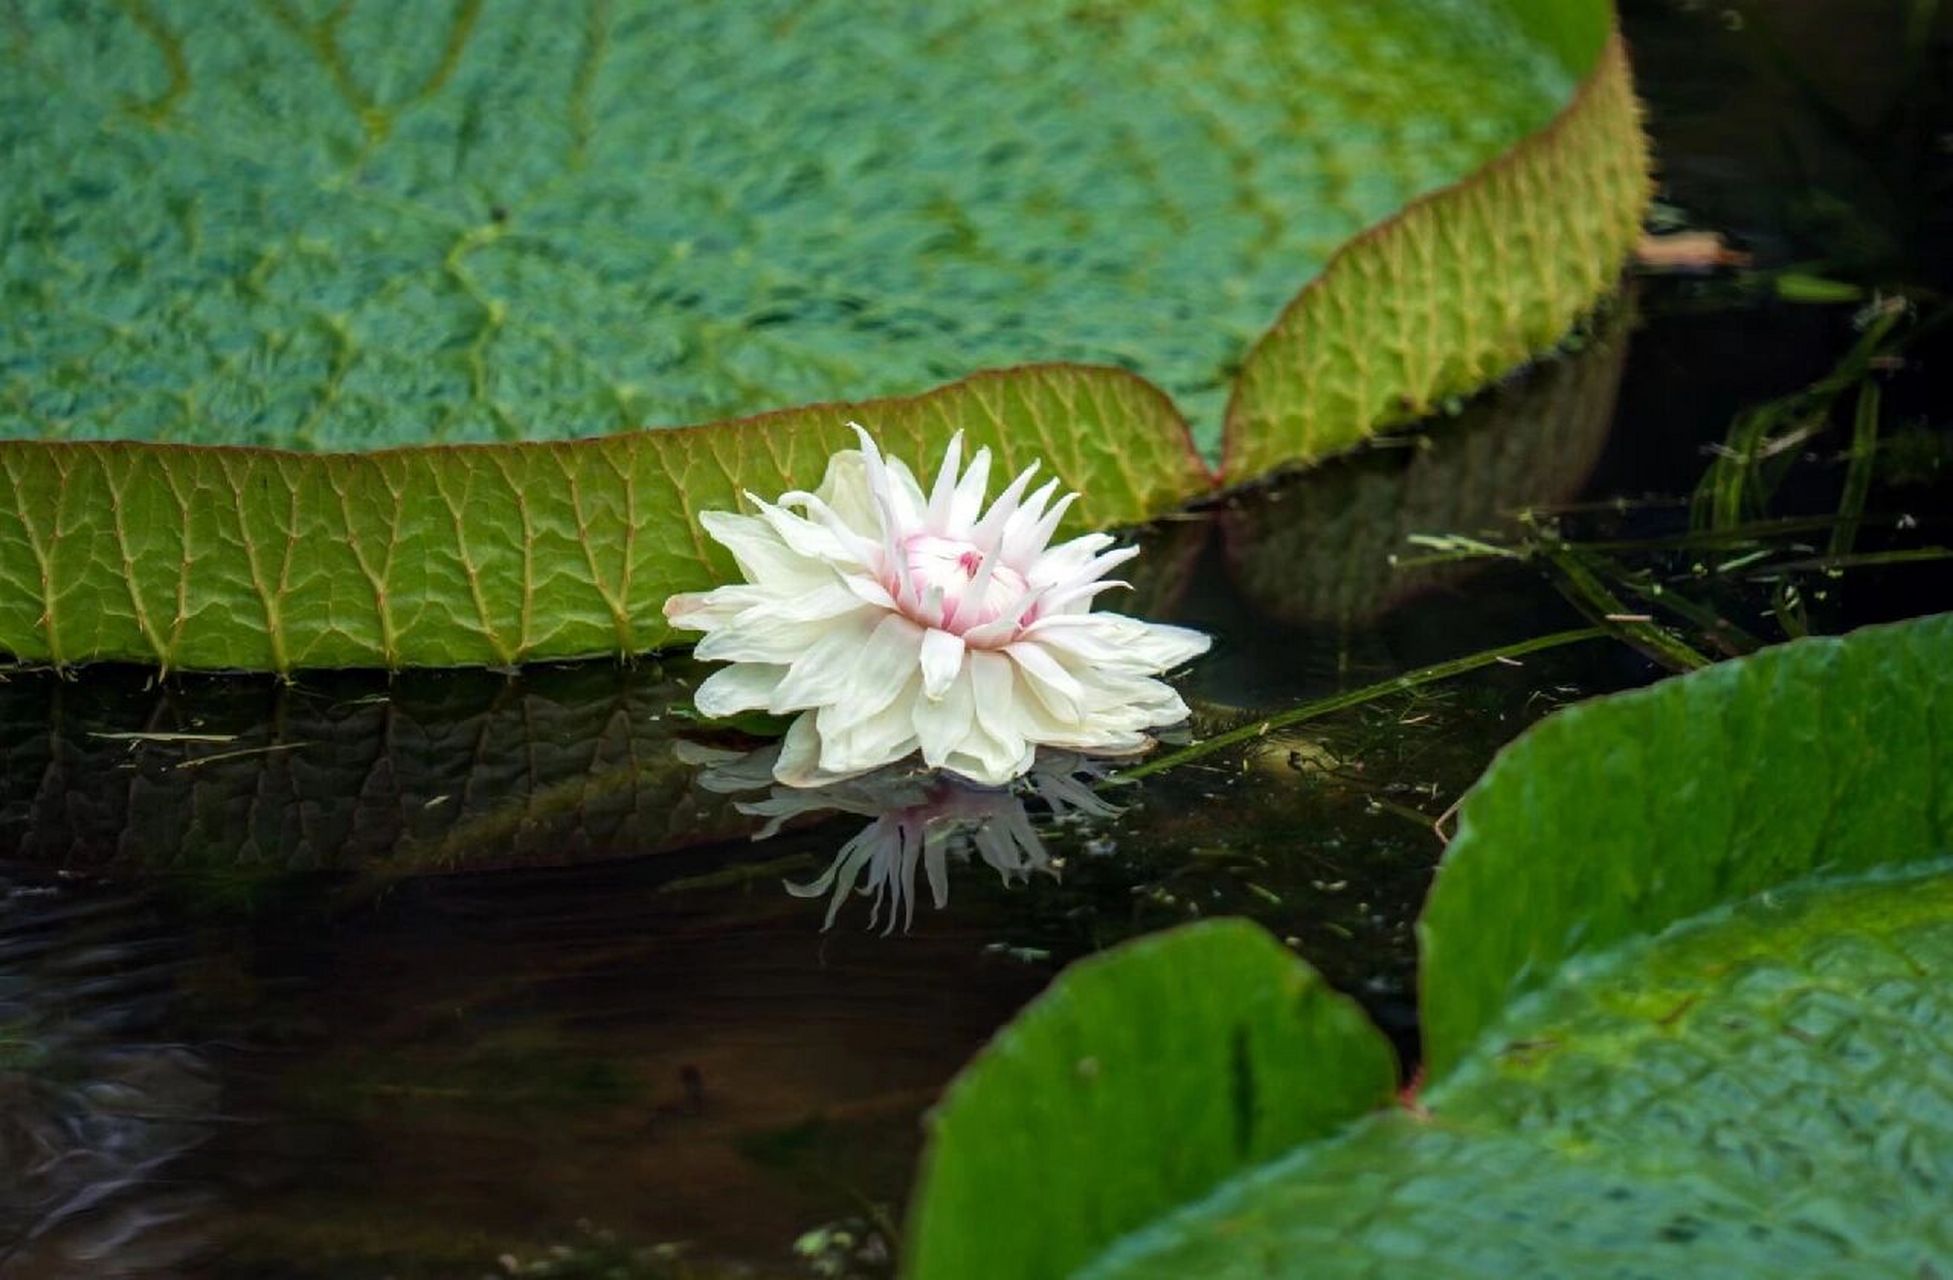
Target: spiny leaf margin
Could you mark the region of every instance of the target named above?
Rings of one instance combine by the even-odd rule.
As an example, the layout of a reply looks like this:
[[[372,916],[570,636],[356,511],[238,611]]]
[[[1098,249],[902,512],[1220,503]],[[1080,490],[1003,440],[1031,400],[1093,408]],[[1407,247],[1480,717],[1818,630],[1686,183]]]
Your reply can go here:
[[[557,442],[414,448],[336,454],[122,442],[0,442],[0,650],[32,662],[142,661],[173,668],[288,671],[319,667],[490,666],[654,649],[676,638],[660,611],[668,594],[709,587],[734,575],[730,558],[698,530],[699,511],[738,508],[747,489],[766,497],[819,481],[829,455],[854,443],[847,420],[869,421],[892,454],[927,468],[959,428],[1011,472],[1040,459],[1066,486],[1086,492],[1094,524],[1135,524],[1207,491],[1212,483],[1171,403],[1145,381],[1117,370],[1055,365],[983,373],[917,397],[787,410],[723,424]]]
[[[697,510],[735,504],[737,491],[813,484],[826,451],[845,445],[830,405],[687,429],[552,443],[429,447],[347,455],[170,445],[0,442],[0,650],[29,662],[138,661],[189,669],[482,665],[641,652],[673,641],[658,609],[666,595],[723,580],[730,565],[697,534]],[[1583,0],[1577,9],[1509,0],[1514,17],[1571,68],[1597,56],[1570,105],[1548,126],[1478,172],[1417,202],[1347,245],[1253,349],[1235,389],[1226,436],[1226,481],[1239,483],[1291,462],[1322,457],[1478,384],[1549,346],[1606,288],[1648,196],[1645,150],[1623,50],[1605,0]],[[998,446],[1019,429],[971,387],[1022,402],[1059,477],[1088,494],[1088,523],[1099,528],[1153,518],[1213,487],[1178,412],[1150,383],[1111,369],[1055,365],[990,372],[919,395],[853,405],[915,460],[935,455],[958,425]],[[1086,402],[1121,402],[1125,416],[1076,414]],[[788,437],[763,441],[760,423]]]
[[[1222,472],[1230,485],[1343,451],[1377,432],[1426,417],[1449,398],[1467,394],[1549,350],[1609,290],[1635,242],[1652,190],[1647,146],[1624,43],[1617,32],[1609,37],[1571,104],[1547,127],[1460,183],[1429,195],[1348,243],[1296,298],[1249,354],[1236,381],[1226,418]]]

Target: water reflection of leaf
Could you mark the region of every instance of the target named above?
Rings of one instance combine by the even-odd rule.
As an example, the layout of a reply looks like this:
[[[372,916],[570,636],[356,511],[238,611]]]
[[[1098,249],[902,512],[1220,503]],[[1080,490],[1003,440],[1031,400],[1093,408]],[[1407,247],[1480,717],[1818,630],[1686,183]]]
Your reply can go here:
[[[19,674],[0,685],[0,843],[24,860],[61,869],[190,873],[209,878],[314,869],[445,871],[467,867],[550,864],[653,852],[738,833],[746,820],[689,789],[690,771],[672,756],[673,707],[689,697],[688,662],[530,669],[515,676],[431,673],[394,679],[345,675],[286,686],[257,678],[165,682],[151,687],[136,673],[99,673],[80,683],[45,674]]]
[[[794,788],[773,783],[772,769],[778,746],[737,754],[680,742],[679,755],[701,766],[699,784],[706,790],[732,795],[766,789],[765,798],[736,802],[740,812],[767,820],[754,839],[768,839],[794,819],[821,813],[855,814],[873,819],[844,844],[824,873],[806,883],[787,882],[788,891],[798,897],[830,897],[824,928],[831,927],[850,894],[871,898],[870,928],[880,923],[885,934],[913,925],[918,869],[938,910],[948,903],[948,861],[976,855],[1009,883],[1025,881],[1033,873],[1056,874],[1056,868],[1032,819],[1032,805],[1053,822],[1113,816],[1118,810],[1094,792],[1092,784],[1110,772],[1111,763],[1065,752],[1043,752],[1031,772],[1007,788],[982,787],[945,773],[900,764],[822,788]]]
[[[210,893],[247,898],[266,875],[291,871],[354,870],[392,876],[505,866],[553,865],[660,852],[742,835],[754,824],[717,796],[691,786],[693,770],[672,753],[674,735],[695,730],[681,715],[698,680],[691,662],[681,658],[623,666],[606,663],[530,668],[513,675],[475,672],[322,675],[289,684],[255,676],[151,680],[144,671],[100,669],[78,682],[47,672],[11,672],[0,684],[0,846],[24,862],[76,871],[167,872],[197,876]],[[1134,576],[1135,590],[1157,610],[1178,593],[1207,530],[1203,522],[1181,522],[1150,531],[1145,539],[1161,551]]]
[[[1274,618],[1294,624],[1358,624],[1375,619],[1417,595],[1457,582],[1473,570],[1454,565],[1399,569],[1393,563],[1411,535],[1468,533],[1498,526],[1515,510],[1565,501],[1578,492],[1598,460],[1609,431],[1632,320],[1631,308],[1623,304],[1597,318],[1582,350],[1537,364],[1467,405],[1457,418],[1419,435],[1397,438],[1295,475],[1230,506],[1220,521],[1234,578],[1243,594]]]

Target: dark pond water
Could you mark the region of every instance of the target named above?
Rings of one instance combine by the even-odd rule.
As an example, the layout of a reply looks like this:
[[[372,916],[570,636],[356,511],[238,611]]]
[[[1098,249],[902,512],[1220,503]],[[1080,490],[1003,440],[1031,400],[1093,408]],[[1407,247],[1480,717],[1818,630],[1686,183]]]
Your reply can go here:
[[[1251,914],[1368,1006],[1415,1061],[1413,920],[1442,843],[1433,826],[1507,739],[1557,706],[1763,642],[1951,607],[1953,463],[1942,330],[1949,132],[1943,30],[1908,46],[1904,5],[1785,4],[1766,28],[1709,5],[1649,2],[1626,6],[1674,218],[1730,233],[1755,256],[1751,271],[1640,279],[1560,356],[1417,433],[1150,531],[1135,611],[1212,630],[1217,650],[1185,678],[1198,737],[1431,664],[1617,616],[1611,632],[1293,725],[1122,786],[1057,765],[1039,796],[995,797],[917,781],[841,791],[761,842],[768,791],[736,789],[746,740],[705,734],[683,712],[701,670],[685,658],[524,671],[154,682],[139,670],[9,674],[0,685],[0,1242],[0,1276],[883,1275],[928,1105],[962,1061],[1071,958],[1196,915]],[[1771,404],[1765,434],[1792,441],[1737,483],[1720,450],[1741,411]],[[945,837],[942,867],[874,863],[877,835],[906,820]],[[840,902],[795,893],[851,850],[883,894]],[[1864,501],[1853,499],[1851,424],[1868,386],[1878,387],[1876,446],[1857,450]],[[1779,402],[1848,359],[1835,402]],[[1802,303],[1820,279],[1864,290],[1856,302]],[[1912,304],[1882,333],[1874,290]],[[1690,497],[1719,465],[1725,505]]]

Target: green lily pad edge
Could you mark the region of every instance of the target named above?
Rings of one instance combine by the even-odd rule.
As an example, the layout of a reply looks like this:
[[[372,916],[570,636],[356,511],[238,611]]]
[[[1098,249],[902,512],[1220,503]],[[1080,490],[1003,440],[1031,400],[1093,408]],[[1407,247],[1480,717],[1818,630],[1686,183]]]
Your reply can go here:
[[[1258,926],[1234,919],[1186,925],[1075,964],[966,1068],[937,1108],[909,1223],[905,1274],[923,1280],[968,1276],[1610,1276],[1938,1275],[1953,1267],[1953,1062],[1946,1033],[1953,1017],[1953,835],[1953,614],[1782,646],[1555,714],[1511,743],[1467,796],[1418,928],[1427,1078],[1406,1104],[1389,1044],[1360,1011]]]
[[[736,507],[745,489],[768,494],[816,482],[827,457],[850,443],[846,420],[868,421],[894,454],[927,465],[959,429],[1013,470],[1036,458],[1086,498],[1075,527],[1131,526],[1228,485],[1340,451],[1378,430],[1413,420],[1544,353],[1608,292],[1634,240],[1650,192],[1646,147],[1610,0],[1479,0],[1501,12],[1575,87],[1557,115],[1454,183],[1427,191],[1343,244],[1243,356],[1228,396],[1219,473],[1202,460],[1180,409],[1154,382],[1113,366],[1053,362],[980,372],[917,395],[808,406],[702,425],[558,441],[425,445],[342,453],[126,440],[0,439],[0,653],[30,664],[130,660],[176,669],[289,671],[333,667],[485,666],[645,652],[675,641],[660,609],[667,596],[726,580],[731,561],[698,530],[700,510]],[[164,136],[192,84],[183,49],[164,39],[166,83],[125,109]],[[328,59],[338,56],[336,19],[294,31]],[[447,273],[467,287],[476,237],[457,248]],[[366,146],[378,149],[393,126],[368,102]],[[437,59],[428,92],[453,69]],[[169,28],[146,7],[150,36]]]

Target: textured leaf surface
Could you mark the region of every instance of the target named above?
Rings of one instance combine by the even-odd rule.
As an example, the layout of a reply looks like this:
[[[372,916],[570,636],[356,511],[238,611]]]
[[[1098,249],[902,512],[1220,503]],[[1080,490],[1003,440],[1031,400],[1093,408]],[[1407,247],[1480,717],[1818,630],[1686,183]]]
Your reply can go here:
[[[1469,391],[1550,346],[1607,288],[1636,235],[1648,194],[1647,161],[1624,51],[1618,39],[1607,44],[1576,102],[1547,129],[1523,142],[1473,179],[1409,207],[1400,217],[1353,242],[1303,290],[1246,359],[1228,409],[1224,471],[1231,479],[1255,476],[1297,459],[1313,459],[1347,448],[1374,430],[1422,418],[1453,395]],[[1581,6],[1567,5],[1561,12],[1576,17]]]
[[[867,418],[896,456],[929,460],[958,425],[1015,469],[1037,459],[1090,492],[1094,519],[1126,523],[1171,506],[1207,481],[1178,431],[1122,433],[1138,422],[1171,423],[1172,408],[1139,379],[1053,366],[972,379],[913,400],[789,411],[737,424],[589,440],[320,455],[204,447],[0,442],[0,644],[20,657],[62,663],[109,657],[157,661],[168,667],[269,669],[422,665],[509,665],[537,658],[644,651],[672,638],[660,608],[669,592],[710,586],[734,576],[730,558],[695,527],[697,511],[738,507],[742,488],[774,497],[796,478],[816,483],[831,453],[852,444],[848,416]]]
[[[1397,563],[1420,552],[1405,540],[1413,534],[1470,533],[1506,527],[1513,512],[1570,500],[1578,494],[1606,446],[1628,344],[1632,313],[1621,309],[1598,318],[1599,326],[1582,349],[1535,365],[1468,404],[1454,419],[1438,419],[1428,432],[1395,439],[1280,481],[1268,499],[1227,507],[1220,518],[1233,579],[1261,611],[1292,624],[1360,625],[1440,586],[1453,586],[1483,566],[1471,561],[1413,568]]]
[[[1111,1225],[1159,1214],[1159,1191],[1119,1201],[1131,1155],[1096,1156],[1102,1145],[1179,1142],[1178,1123],[1059,1108],[1073,1086],[1055,1064],[1005,1080],[981,1058],[946,1104],[951,1117],[996,1108],[987,1132],[943,1137],[931,1154],[915,1220],[931,1222],[938,1183],[955,1183],[960,1204],[998,1195],[998,1212],[914,1260],[917,1277],[963,1274],[936,1259],[988,1251],[998,1276],[1637,1276],[1932,1275],[1953,1266],[1953,1161],[1953,776],[1940,765],[1953,731],[1953,614],[1799,643],[1557,714],[1509,747],[1471,795],[1425,916],[1421,987],[1437,1083],[1421,1100],[1428,1113],[1378,1112],[1329,1139],[1309,1142],[1113,1244],[1101,1229],[1092,1258],[1025,1251],[1050,1229],[1008,1203],[1006,1183],[1051,1188],[1042,1152],[1069,1151],[1057,1200],[1069,1208],[1078,1183],[1108,1197],[1086,1220]],[[1071,979],[1062,977],[1028,1024],[1081,1061],[1146,1026],[1154,1093],[1224,1094],[1231,1075],[1214,1031],[1155,997],[1064,1019]],[[1256,1086],[1317,1103],[1326,1124],[1350,1115],[1345,1073],[1363,1059],[1362,1037],[1332,1037],[1318,1029],[1331,1053]],[[1169,934],[1150,952],[1134,950],[1095,961],[1094,989],[1173,982]],[[1200,1000],[1225,1008],[1258,988],[1210,974]],[[1015,1026],[992,1053],[1010,1054]]]
[[[1395,1078],[1392,1050],[1351,1001],[1328,990],[1314,972],[1253,925],[1224,920],[1145,938],[1079,964],[1005,1030],[959,1079],[937,1112],[909,1234],[910,1271],[917,1276],[1000,1278],[1067,1275],[1120,1235],[1299,1141],[1320,1137],[1387,1100]],[[1316,1087],[1303,1092],[1285,1085],[1297,1070],[1308,1072]]]
[[[1551,977],[1565,960],[1811,874],[1854,872],[1953,852],[1953,615],[1940,615],[1845,636],[1801,641],[1557,714],[1511,744],[1468,796],[1420,924],[1423,1018],[1427,1064],[1436,1079],[1468,1052],[1481,1029],[1515,999]]]
[[[700,421],[819,400],[913,393],[964,373],[1039,359],[1137,367],[1212,423],[1231,367],[1285,301],[1346,238],[1479,166],[1554,116],[1584,69],[1531,35],[1498,0],[1114,6],[601,3],[561,7],[488,0],[409,6],[220,0],[126,5],[35,0],[18,8],[5,54],[6,289],[17,310],[0,364],[10,374],[6,433],[363,448],[436,439],[561,438],[641,424]]]
[[[1287,297],[1336,259],[1257,351],[1234,412],[1238,478],[1341,444],[1544,348],[1599,294],[1645,196],[1640,136],[1606,0],[1233,1],[1211,6],[582,5],[572,10],[473,0],[443,6],[31,1],[14,7],[0,52],[0,401],[0,650],[33,660],[134,659],[181,667],[487,664],[645,649],[669,641],[657,604],[724,574],[694,533],[697,509],[813,481],[850,410],[915,459],[935,456],[955,428],[1048,459],[1099,527],[1158,515],[1211,485],[1167,391],[1212,438],[1236,367]],[[693,422],[822,399],[854,404],[703,428],[543,445],[650,423]],[[200,454],[189,443],[358,451],[411,444],[400,454]],[[1360,317],[1319,342],[1292,318],[1353,305]],[[1029,361],[1079,362],[1000,374],[892,404],[973,371]],[[1264,428],[1307,383],[1306,430]],[[502,442],[479,453],[427,442]]]
[[[1548,991],[1499,1026],[1499,1044],[1425,1098],[1432,1118],[1382,1114],[1339,1141],[1305,1150],[1135,1241],[1088,1274],[1099,1277],[1380,1277],[1419,1273],[1488,1280],[1525,1276],[1665,1280],[1669,1277],[1933,1276],[1953,1263],[1953,1068],[1953,871],[1926,878],[1851,887],[1811,886],[1564,971]]]

